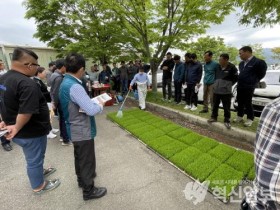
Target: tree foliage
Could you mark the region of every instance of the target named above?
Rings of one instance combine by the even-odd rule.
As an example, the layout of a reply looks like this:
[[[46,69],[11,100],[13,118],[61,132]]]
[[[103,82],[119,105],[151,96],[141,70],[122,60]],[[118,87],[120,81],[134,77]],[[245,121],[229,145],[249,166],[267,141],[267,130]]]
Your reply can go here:
[[[48,45],[65,53],[72,51],[80,52],[89,58],[102,62],[107,60],[112,57],[125,53],[129,54],[132,56],[137,52],[127,47],[126,51],[122,51],[122,46],[129,42],[129,37],[124,35],[124,31],[121,27],[120,22],[111,11],[107,11],[98,1],[93,4],[86,0],[81,1],[69,0],[54,0],[50,1],[40,0],[29,0],[24,3],[27,8],[26,18],[35,18],[37,26],[37,31],[35,35],[40,40],[47,43]]]
[[[235,64],[239,63],[238,62],[238,49],[232,46],[228,46],[224,43],[224,39],[220,37],[213,37],[208,36],[204,37],[200,37],[196,42],[191,43],[186,46],[187,52],[196,53],[199,60],[203,62],[203,56],[205,52],[205,51],[210,50],[213,52],[213,59],[217,61],[219,58],[220,54],[224,53],[228,53],[230,58],[230,61]]]
[[[117,60],[122,58],[123,56],[132,58],[138,57],[151,63],[153,75],[153,89],[156,90],[156,69],[170,47],[175,48],[182,49],[183,44],[188,42],[191,37],[204,33],[210,24],[214,23],[218,24],[222,22],[225,15],[229,14],[233,7],[234,1],[226,1],[222,3],[218,0],[160,0],[156,1],[150,0],[83,0],[26,0],[24,4],[27,9],[26,17],[35,19],[37,26],[37,31],[35,36],[50,46],[60,50],[71,51],[75,50],[82,53],[90,58],[108,61],[112,59]]]
[[[261,59],[265,60],[265,58],[263,50],[262,44],[250,44],[252,45],[248,45],[252,48],[253,52],[254,56],[255,56]]]
[[[247,25],[251,24],[252,22],[255,27],[263,25],[272,25],[280,22],[280,6],[279,1],[275,0],[238,0],[238,4],[244,12],[241,14],[240,23]]]
[[[279,62],[280,60],[280,47],[275,47],[271,49],[271,50],[273,54],[273,58],[278,60]]]

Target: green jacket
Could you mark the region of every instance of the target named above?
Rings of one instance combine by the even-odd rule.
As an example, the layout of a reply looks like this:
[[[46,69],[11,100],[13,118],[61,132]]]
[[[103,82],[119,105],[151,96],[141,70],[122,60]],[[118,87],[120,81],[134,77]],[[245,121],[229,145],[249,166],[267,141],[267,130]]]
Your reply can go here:
[[[210,61],[209,63],[204,64],[204,76],[203,83],[207,85],[210,85],[214,83],[215,81],[215,75],[219,68],[219,64],[218,63],[214,61]]]

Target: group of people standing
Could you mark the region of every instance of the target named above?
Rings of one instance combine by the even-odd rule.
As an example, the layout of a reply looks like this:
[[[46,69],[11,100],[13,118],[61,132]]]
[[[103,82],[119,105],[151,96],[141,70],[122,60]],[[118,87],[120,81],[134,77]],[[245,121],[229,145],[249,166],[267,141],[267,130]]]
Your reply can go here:
[[[95,115],[102,112],[104,103],[100,100],[99,103],[92,101],[87,93],[82,81],[85,73],[85,60],[83,56],[75,53],[71,53],[64,59],[60,59],[55,62],[56,71],[48,77],[51,87],[50,94],[47,94],[47,88],[41,88],[40,76],[43,71],[38,63],[38,56],[31,50],[24,48],[16,47],[12,55],[11,69],[1,76],[0,81],[0,97],[1,117],[0,130],[7,130],[6,141],[12,141],[21,146],[27,163],[27,174],[34,193],[39,194],[52,190],[58,187],[61,183],[59,179],[46,180],[45,178],[56,171],[54,167],[45,168],[43,167],[47,143],[47,136],[52,129],[50,121],[50,115],[47,101],[50,97],[53,102],[54,108],[58,108],[59,117],[64,119],[65,129],[66,135],[65,140],[72,141],[74,146],[75,171],[77,176],[77,185],[83,189],[83,200],[99,198],[105,195],[107,191],[105,187],[95,187],[94,180],[96,175],[94,139],[96,132]],[[53,85],[55,81],[59,81],[60,84]]]
[[[102,70],[100,71],[97,64],[94,64],[91,68],[91,70],[87,73],[91,82],[97,82],[104,84],[109,84],[113,86],[110,88],[118,93],[126,94],[128,90],[131,82],[136,74],[138,73],[140,68],[143,68],[146,74],[149,68],[149,66],[148,65],[144,65],[141,60],[137,59],[136,59],[134,63],[131,60],[128,64],[124,61],[120,61],[120,66],[119,68],[116,62],[113,63],[113,68],[110,68],[107,62],[105,62],[102,66]]]
[[[34,193],[39,194],[55,189],[60,185],[60,179],[46,180],[45,178],[56,171],[55,167],[43,168],[47,142],[47,136],[52,129],[47,101],[51,100],[54,108],[58,108],[58,113],[64,124],[60,129],[66,135],[63,139],[63,144],[74,145],[75,170],[77,178],[77,185],[83,189],[83,199],[88,200],[103,197],[107,192],[106,187],[95,187],[94,180],[97,174],[96,169],[95,148],[94,139],[96,135],[96,125],[94,116],[102,112],[104,104],[101,100],[97,103],[90,99],[82,80],[85,74],[85,59],[81,54],[71,53],[64,59],[60,59],[55,62],[56,71],[49,75],[47,79],[51,88],[50,95],[47,94],[47,89],[39,79],[43,71],[38,63],[38,56],[31,50],[17,47],[14,51],[12,56],[11,69],[3,74],[0,78],[0,104],[1,118],[0,129],[9,131],[5,137],[7,141],[12,141],[22,147],[27,164],[27,174]],[[236,67],[229,62],[229,55],[225,53],[220,55],[219,64],[212,60],[212,51],[206,51],[204,55],[205,62],[204,67],[204,107],[200,112],[208,112],[208,99],[211,99],[212,114],[209,123],[216,122],[218,114],[218,106],[221,100],[224,108],[225,126],[230,128],[230,105],[232,86],[237,81],[238,116],[236,122],[242,122],[245,108],[247,113],[247,122],[243,125],[251,126],[254,116],[252,110],[252,97],[255,86],[265,75],[267,67],[264,61],[253,56],[251,47],[246,46],[238,50],[242,61],[239,65],[239,77]],[[185,53],[185,64],[180,61],[180,56],[176,55],[172,59],[172,54],[167,52],[167,60],[160,66],[163,71],[163,100],[171,100],[171,84],[173,75],[175,90],[175,100],[176,104],[181,104],[181,92],[183,84],[186,97],[186,109],[197,110],[197,94],[202,76],[203,66],[197,59],[196,53]],[[127,85],[128,77],[122,77],[121,75],[128,73],[128,67],[121,61],[122,66],[119,70],[122,81],[125,89],[129,83],[129,90],[136,82],[140,91],[146,92],[150,84],[144,68],[140,67]],[[140,109],[145,109],[145,104],[140,103]],[[166,98],[166,86],[168,86],[168,98]]]
[[[231,128],[230,120],[231,116],[230,107],[231,109],[232,89],[233,85],[237,82],[237,102],[238,104],[237,115],[238,117],[232,121],[239,123],[244,121],[244,126],[248,127],[252,125],[254,118],[254,114],[252,104],[252,99],[254,90],[259,81],[265,76],[267,68],[266,62],[253,56],[253,52],[251,46],[245,46],[239,49],[240,58],[242,60],[239,65],[239,76],[238,74],[238,70],[235,65],[229,62],[230,58],[227,53],[222,53],[219,58],[219,64],[212,59],[213,56],[213,52],[207,50],[204,54],[204,66],[197,59],[197,55],[194,53],[185,53],[185,63],[181,62],[180,56],[176,55],[172,58],[172,55],[169,51],[166,55],[166,59],[160,67],[163,71],[162,85],[163,99],[161,100],[171,102],[172,90],[171,85],[173,74],[174,87],[175,91],[174,96],[174,102],[177,104],[186,104],[184,108],[185,109],[193,111],[197,110],[198,92],[201,85],[201,80],[203,75],[203,108],[199,113],[205,113],[209,112],[209,101],[211,105],[211,117],[207,122],[212,123],[217,121],[219,105],[222,101],[224,112],[224,123],[227,129]],[[185,103],[182,102],[182,88],[184,89],[185,97]],[[246,111],[247,116],[247,120],[245,123],[243,117]],[[167,87],[168,93],[167,95],[166,87]]]

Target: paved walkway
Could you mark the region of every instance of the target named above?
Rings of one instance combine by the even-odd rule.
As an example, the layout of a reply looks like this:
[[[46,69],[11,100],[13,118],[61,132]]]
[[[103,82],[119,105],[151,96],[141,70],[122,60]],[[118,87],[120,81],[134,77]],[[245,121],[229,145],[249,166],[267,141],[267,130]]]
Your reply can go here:
[[[51,191],[39,196],[33,194],[30,188],[25,168],[25,161],[21,148],[14,144],[14,150],[7,152],[0,150],[0,210],[25,209],[83,209],[122,210],[155,209],[168,210],[172,209],[177,210],[183,209],[196,210],[234,210],[238,209],[239,203],[233,203],[225,204],[220,201],[216,200],[212,194],[207,193],[204,202],[194,205],[192,201],[188,201],[185,197],[183,191],[187,183],[191,182],[192,180],[164,160],[148,149],[129,134],[110,121],[106,119],[106,113],[112,111],[116,111],[118,107],[106,107],[104,113],[96,117],[98,130],[96,141],[97,169],[97,176],[95,180],[96,186],[106,186],[108,190],[108,194],[99,200],[83,201],[81,189],[78,188],[74,171],[73,154],[73,147],[62,146],[57,138],[48,141],[47,151],[45,160],[46,166],[50,165],[55,166],[58,170],[49,178],[60,178],[62,183],[60,187],[53,191]]]

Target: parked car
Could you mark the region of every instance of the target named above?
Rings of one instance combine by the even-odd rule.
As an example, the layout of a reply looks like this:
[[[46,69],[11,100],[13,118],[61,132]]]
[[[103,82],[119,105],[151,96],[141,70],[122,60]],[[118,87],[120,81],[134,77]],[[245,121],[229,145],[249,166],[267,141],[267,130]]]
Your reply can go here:
[[[264,78],[261,82],[261,87],[255,89],[254,94],[252,99],[252,103],[254,110],[258,116],[259,115],[260,115],[265,106],[272,101],[278,97],[280,97],[280,70],[268,70],[265,77]]]

